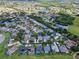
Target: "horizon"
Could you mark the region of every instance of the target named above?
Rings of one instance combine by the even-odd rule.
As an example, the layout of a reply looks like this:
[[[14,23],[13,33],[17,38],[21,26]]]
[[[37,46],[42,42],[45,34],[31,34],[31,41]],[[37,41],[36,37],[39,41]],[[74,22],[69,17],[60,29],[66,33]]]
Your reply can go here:
[[[79,3],[79,0],[43,0],[45,1],[41,0],[0,0],[0,1],[4,2],[5,1],[26,1],[30,2],[28,1],[40,2],[54,2],[67,3]]]

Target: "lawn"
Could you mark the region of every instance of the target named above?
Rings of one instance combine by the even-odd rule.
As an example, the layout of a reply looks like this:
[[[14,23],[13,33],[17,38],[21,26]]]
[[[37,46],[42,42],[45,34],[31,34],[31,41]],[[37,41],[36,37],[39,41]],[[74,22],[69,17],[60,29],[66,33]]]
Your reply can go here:
[[[31,56],[29,55],[30,56],[26,55],[23,56],[13,55],[2,59],[72,59],[74,58],[70,55],[63,55],[59,54],[57,55],[47,55],[39,56],[41,55],[37,56],[38,55],[34,56]]]
[[[70,25],[68,29],[69,32],[75,35],[79,36],[79,17],[76,17],[74,21],[73,20],[73,25]]]
[[[2,59],[4,56],[6,49],[5,50],[4,46],[8,40],[10,36],[10,33],[8,32],[3,32],[2,30],[2,32],[5,37],[5,39],[2,43],[1,45],[0,43],[0,58]]]
[[[79,27],[77,26],[72,25],[70,26],[69,27],[68,31],[73,34],[79,36]]]
[[[74,25],[79,27],[79,17],[76,17],[74,21],[73,22]]]

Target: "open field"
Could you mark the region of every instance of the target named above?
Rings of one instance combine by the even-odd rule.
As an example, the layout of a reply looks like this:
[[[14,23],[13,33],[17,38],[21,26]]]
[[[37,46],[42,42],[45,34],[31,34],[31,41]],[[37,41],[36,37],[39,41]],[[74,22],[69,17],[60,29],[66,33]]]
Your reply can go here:
[[[60,6],[67,9],[75,8],[70,4],[67,4],[63,3],[65,4],[61,3],[63,4],[59,3],[55,3],[57,2],[51,3],[53,2],[47,3],[49,2],[44,2],[42,3],[38,6],[47,7],[51,6],[60,7]]]

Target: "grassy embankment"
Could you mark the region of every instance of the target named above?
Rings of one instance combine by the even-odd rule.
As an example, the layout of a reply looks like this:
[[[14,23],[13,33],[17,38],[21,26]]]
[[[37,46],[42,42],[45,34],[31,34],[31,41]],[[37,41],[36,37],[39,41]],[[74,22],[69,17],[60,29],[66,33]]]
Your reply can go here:
[[[79,36],[79,17],[75,17],[77,18],[73,21],[73,25],[70,25],[68,31],[73,34]]]

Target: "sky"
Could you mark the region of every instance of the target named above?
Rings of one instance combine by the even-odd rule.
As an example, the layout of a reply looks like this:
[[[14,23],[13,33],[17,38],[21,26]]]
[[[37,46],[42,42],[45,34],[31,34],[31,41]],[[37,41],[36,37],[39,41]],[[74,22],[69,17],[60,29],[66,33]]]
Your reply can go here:
[[[78,2],[79,4],[79,0],[0,0],[1,1],[37,1],[46,2],[51,1],[62,2],[68,3],[71,2]]]

